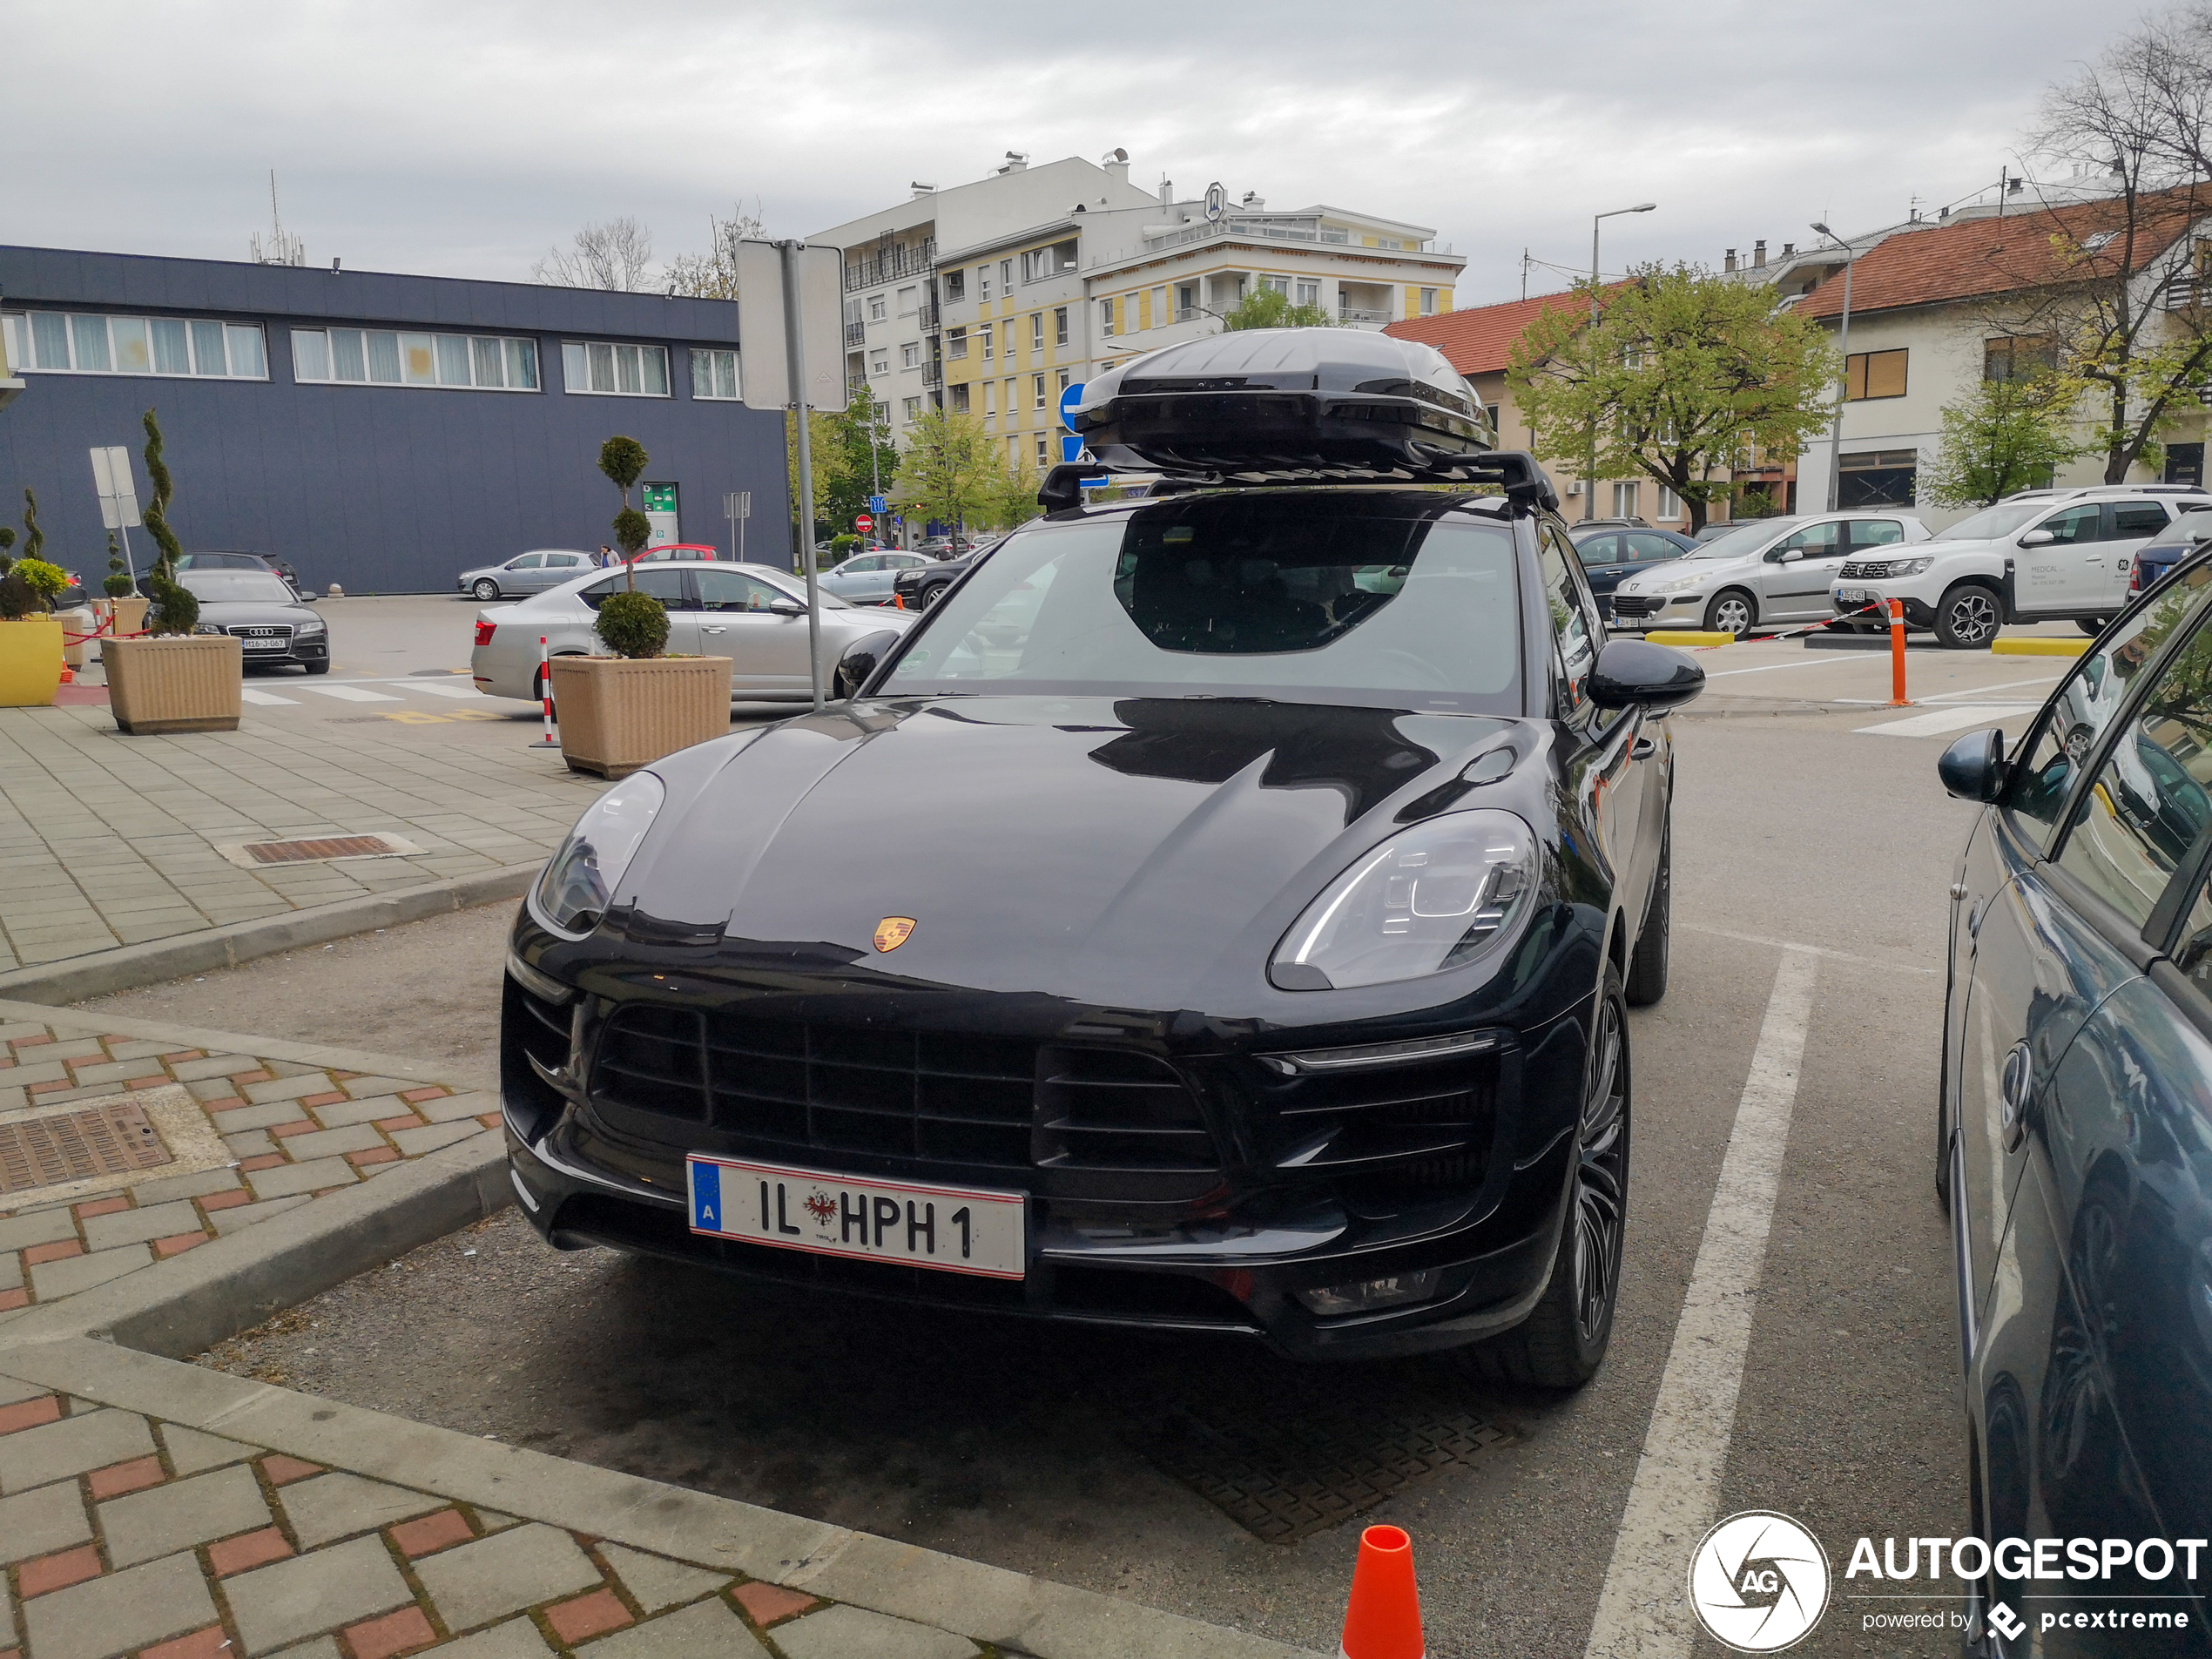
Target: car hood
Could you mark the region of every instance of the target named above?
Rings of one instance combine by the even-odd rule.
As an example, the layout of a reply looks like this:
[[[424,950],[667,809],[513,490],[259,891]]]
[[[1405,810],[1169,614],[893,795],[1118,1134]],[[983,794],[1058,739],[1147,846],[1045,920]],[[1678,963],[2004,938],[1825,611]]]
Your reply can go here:
[[[671,769],[671,798],[617,894],[639,936],[718,945],[719,959],[738,967],[871,965],[907,979],[1153,1008],[1202,1006],[1197,989],[1224,957],[1251,974],[1309,900],[1357,854],[1395,826],[1384,804],[1435,787],[1517,727],[1507,718],[1222,700],[966,698],[873,702],[769,728],[697,785]],[[870,943],[880,922],[894,916],[916,924],[894,957],[879,956]]]
[[[1686,552],[1683,556],[1664,561],[1652,570],[1622,579],[1618,590],[1624,592],[1641,592],[1694,576],[1703,580],[1740,577],[1757,570],[1763,563],[1758,556],[1724,559],[1699,558]]]

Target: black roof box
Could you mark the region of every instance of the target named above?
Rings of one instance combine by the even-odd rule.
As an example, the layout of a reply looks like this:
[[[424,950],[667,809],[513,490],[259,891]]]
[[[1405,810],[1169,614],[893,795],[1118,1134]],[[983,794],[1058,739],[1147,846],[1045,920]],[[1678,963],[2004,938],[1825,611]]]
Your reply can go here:
[[[1482,406],[1466,381],[1433,347],[1347,327],[1234,330],[1162,348],[1109,369],[1088,383],[1069,421],[1096,462],[1108,470],[1151,470],[1187,476],[1251,475],[1336,478],[1458,475],[1469,459],[1490,453],[1496,442]]]

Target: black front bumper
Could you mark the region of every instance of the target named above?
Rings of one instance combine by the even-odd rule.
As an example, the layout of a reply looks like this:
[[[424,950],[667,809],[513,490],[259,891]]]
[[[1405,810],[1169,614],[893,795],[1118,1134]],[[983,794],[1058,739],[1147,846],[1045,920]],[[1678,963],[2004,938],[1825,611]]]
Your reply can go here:
[[[787,994],[677,1006],[662,995],[624,998],[613,978],[585,971],[566,1005],[552,1005],[509,976],[502,1016],[502,1094],[512,1180],[532,1224],[556,1247],[610,1246],[817,1291],[1062,1320],[1257,1337],[1298,1358],[1379,1358],[1454,1347],[1502,1332],[1522,1320],[1548,1286],[1567,1204],[1588,1001],[1527,1033],[1502,1028],[1480,1055],[1328,1076],[1282,1076],[1254,1052],[1161,1042],[1175,1016],[1151,1022],[1114,1009],[1122,1040],[1069,1036],[1099,1022],[1035,998],[929,999],[934,1029],[898,1030],[900,1000]],[[1028,1196],[1028,1261],[1020,1282],[780,1250],[692,1231],[686,1198],[686,1153],[778,1163],[834,1176],[1018,1190]],[[1420,1301],[1377,1310],[1317,1317],[1296,1293],[1426,1272],[1436,1275]]]

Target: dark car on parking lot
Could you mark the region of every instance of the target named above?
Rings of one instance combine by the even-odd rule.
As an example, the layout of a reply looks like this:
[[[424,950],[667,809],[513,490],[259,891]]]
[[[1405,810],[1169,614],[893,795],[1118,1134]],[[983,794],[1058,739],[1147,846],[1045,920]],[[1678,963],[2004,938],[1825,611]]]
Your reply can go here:
[[[1955,886],[1938,1131],[1937,1190],[1950,1210],[1966,1381],[1966,1437],[1973,1531],[1998,1557],[1975,1591],[1998,1631],[1976,1653],[2206,1655],[2206,1561],[2176,1562],[2179,1544],[2212,1535],[2212,554],[2197,553],[2107,629],[2007,754],[2000,733],[1979,732],[1956,742],[1940,765],[1951,793],[1986,804],[1970,836]],[[2123,1541],[2087,1583],[2037,1581],[2000,1541]],[[2131,1620],[2080,1627],[2127,1632],[2101,1636],[2043,1622],[2116,1608]],[[2000,1634],[2034,1629],[2034,1646]]]
[[[1072,467],[1047,477],[1044,517],[1011,534],[913,629],[849,645],[830,712],[712,741],[658,762],[603,795],[546,867],[512,933],[502,1016],[502,1101],[512,1178],[531,1223],[559,1247],[607,1244],[828,1291],[1160,1331],[1238,1332],[1297,1357],[1372,1357],[1465,1348],[1485,1375],[1568,1388],[1593,1375],[1608,1342],[1619,1286],[1633,1119],[1627,1008],[1659,999],[1668,979],[1672,752],[1665,711],[1697,693],[1703,673],[1680,652],[1607,637],[1548,483],[1527,455],[1494,454],[1467,386],[1432,349],[1373,334],[1279,330],[1211,336],[1094,379],[1071,419],[1104,469],[1164,458],[1183,476],[1150,499],[1082,506]],[[880,853],[886,823],[930,853],[927,878]],[[1361,484],[1386,467],[1444,490]]]
[[[1612,595],[1622,581],[1681,556],[1698,544],[1692,538],[1676,533],[1647,528],[1602,526],[1572,526],[1571,535],[1593,590],[1608,624],[1613,620]]]
[[[2184,559],[2212,539],[2212,509],[2201,509],[2182,512],[2167,530],[2156,536],[2138,550],[2130,576],[2129,592],[2141,593],[2153,587]]]
[[[245,667],[302,666],[309,675],[327,675],[330,664],[327,628],[323,618],[299,598],[287,583],[273,570],[220,568],[180,570],[177,581],[199,601],[199,632],[228,634],[239,639]]]
[[[1002,538],[993,536],[967,544],[959,555],[937,557],[927,563],[898,570],[893,577],[892,587],[894,601],[907,610],[925,610],[934,604],[952,584],[978,560],[991,551]]]
[[[266,570],[278,575],[296,596],[303,592],[296,571],[287,560],[253,552],[217,550],[185,552],[178,558],[176,569],[181,573],[189,570]]]

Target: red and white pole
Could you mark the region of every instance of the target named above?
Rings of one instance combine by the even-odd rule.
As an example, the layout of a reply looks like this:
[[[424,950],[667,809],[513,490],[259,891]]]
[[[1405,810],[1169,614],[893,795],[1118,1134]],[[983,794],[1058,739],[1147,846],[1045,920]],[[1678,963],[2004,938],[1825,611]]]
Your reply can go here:
[[[1892,669],[1892,707],[1913,706],[1906,693],[1905,625],[1902,599],[1893,597],[1889,602],[1891,615],[1891,649]]]
[[[541,656],[540,685],[543,732],[541,739],[527,746],[541,748],[556,748],[560,746],[555,732],[554,706],[550,686],[549,643],[548,637],[541,636]]]

